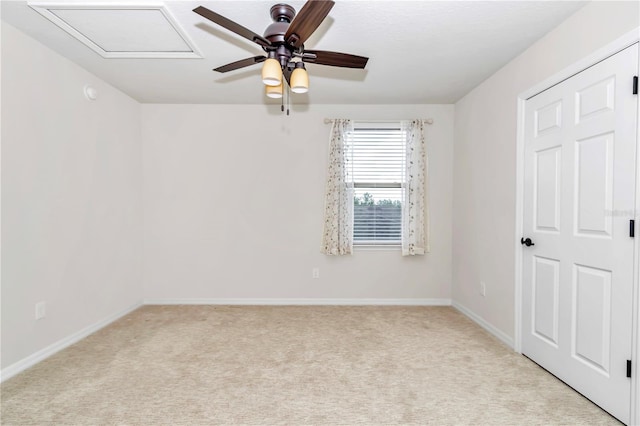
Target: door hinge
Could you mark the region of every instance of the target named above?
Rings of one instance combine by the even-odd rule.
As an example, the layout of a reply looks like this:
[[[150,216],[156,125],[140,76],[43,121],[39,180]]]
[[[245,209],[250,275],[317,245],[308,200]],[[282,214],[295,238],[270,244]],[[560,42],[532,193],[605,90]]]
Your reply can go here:
[[[627,378],[631,378],[631,367],[632,365],[631,360],[627,360],[626,369],[626,376]]]
[[[633,79],[633,94],[636,95],[638,94],[638,76],[634,76]]]
[[[629,237],[634,238],[635,236],[635,220],[630,220],[629,225]]]

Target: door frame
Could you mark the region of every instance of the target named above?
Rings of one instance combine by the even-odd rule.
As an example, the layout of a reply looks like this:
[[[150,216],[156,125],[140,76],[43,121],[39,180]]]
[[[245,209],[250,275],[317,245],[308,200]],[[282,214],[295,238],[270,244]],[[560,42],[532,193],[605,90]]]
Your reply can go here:
[[[514,247],[515,253],[515,292],[514,350],[522,354],[522,311],[523,251],[519,239],[523,234],[524,208],[524,182],[525,104],[526,100],[552,87],[630,46],[640,42],[640,26],[566,68],[519,94],[517,98],[516,176],[516,211]],[[636,237],[634,243],[634,270],[632,320],[632,357],[631,402],[630,425],[640,425],[640,372],[638,365],[640,357],[640,237]],[[638,106],[636,164],[636,198],[635,203],[636,215],[640,226],[640,94],[636,100]],[[640,54],[638,67],[640,70]]]

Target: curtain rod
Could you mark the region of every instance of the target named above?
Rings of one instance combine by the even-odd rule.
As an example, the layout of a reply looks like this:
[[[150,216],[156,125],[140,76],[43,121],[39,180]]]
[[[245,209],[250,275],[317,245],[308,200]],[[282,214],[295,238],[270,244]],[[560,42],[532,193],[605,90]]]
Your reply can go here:
[[[409,121],[407,120],[352,120],[355,121],[369,123],[382,123],[382,122],[386,123],[394,121]],[[434,123],[434,121],[431,117],[426,119],[422,119],[423,122],[430,125]],[[324,121],[325,124],[333,123],[336,119],[325,118]]]

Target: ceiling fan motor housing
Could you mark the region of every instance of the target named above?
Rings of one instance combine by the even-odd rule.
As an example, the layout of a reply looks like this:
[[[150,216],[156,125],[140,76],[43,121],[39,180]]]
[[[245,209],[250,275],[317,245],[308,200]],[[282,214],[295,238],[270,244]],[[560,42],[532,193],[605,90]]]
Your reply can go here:
[[[275,56],[272,52],[268,57],[276,57],[284,68],[289,62],[293,55],[293,49],[288,44],[285,39],[285,35],[296,13],[295,9],[291,6],[286,4],[277,4],[271,7],[270,12],[271,17],[274,22],[267,27],[264,33],[264,37],[271,42],[273,46],[269,47],[264,47],[264,51],[271,52],[275,51]]]
[[[271,7],[270,12],[271,17],[274,22],[267,27],[264,33],[264,37],[272,43],[275,44],[284,44],[286,41],[284,37],[288,29],[291,22],[296,15],[296,11],[292,6],[285,4],[277,4]]]
[[[284,36],[289,26],[289,22],[283,21],[271,23],[266,29],[263,36],[273,44],[285,43]]]

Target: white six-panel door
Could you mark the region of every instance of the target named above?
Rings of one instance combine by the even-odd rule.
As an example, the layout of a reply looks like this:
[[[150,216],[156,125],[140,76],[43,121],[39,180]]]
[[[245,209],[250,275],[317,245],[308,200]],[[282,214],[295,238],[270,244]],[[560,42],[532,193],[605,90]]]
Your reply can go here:
[[[634,219],[637,99],[632,93],[632,81],[638,70],[638,48],[636,44],[526,101],[525,118],[524,237],[532,239],[533,245],[523,246],[523,283],[522,352],[626,424],[630,420],[630,379],[626,377],[627,360],[631,360],[632,326],[632,302],[634,249],[630,231],[630,220]]]

